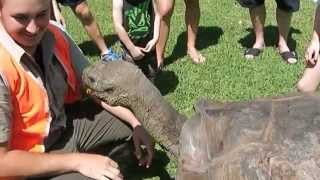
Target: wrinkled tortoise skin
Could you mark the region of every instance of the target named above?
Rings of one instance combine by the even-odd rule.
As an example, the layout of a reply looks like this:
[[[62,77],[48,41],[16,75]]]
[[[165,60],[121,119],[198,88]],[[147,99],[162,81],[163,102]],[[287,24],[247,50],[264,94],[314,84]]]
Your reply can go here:
[[[320,179],[320,96],[316,94],[310,95],[296,94],[285,97],[268,98],[246,102],[226,103],[217,103],[207,100],[201,100],[195,106],[196,114],[187,122],[185,117],[181,115],[162,97],[160,93],[135,65],[122,61],[115,62],[99,62],[87,68],[83,75],[83,81],[92,94],[112,105],[119,105],[130,108],[158,143],[164,146],[173,157],[178,158],[179,165],[177,179],[182,180],[316,180]],[[190,144],[195,144],[203,149],[192,149],[194,154],[190,154]],[[179,146],[179,138],[181,143]]]

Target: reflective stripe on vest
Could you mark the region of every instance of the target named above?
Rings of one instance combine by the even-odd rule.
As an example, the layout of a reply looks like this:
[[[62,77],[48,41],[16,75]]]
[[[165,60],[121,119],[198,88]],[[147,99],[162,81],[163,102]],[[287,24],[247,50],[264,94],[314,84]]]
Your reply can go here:
[[[79,99],[80,97],[80,83],[77,77],[73,67],[71,59],[69,43],[64,35],[61,31],[62,31],[59,27],[53,24],[49,24],[48,28],[50,32],[54,34],[56,42],[60,42],[55,44],[54,51],[57,58],[63,66],[67,74],[67,78],[68,84],[69,86],[68,91],[65,95],[65,103],[72,103]]]
[[[33,152],[44,152],[45,150],[43,142],[45,137],[49,134],[50,120],[50,116],[49,103],[47,93],[43,86],[42,86],[36,81],[32,75],[28,74],[20,64],[0,45],[0,55],[1,59],[0,64],[0,72],[9,90],[12,105],[11,110],[12,110],[11,117],[11,134],[9,140],[9,150],[18,149]],[[53,33],[56,41],[54,48],[54,53],[58,60],[62,64],[67,75],[67,82],[69,87],[65,95],[65,102],[70,103],[80,98],[80,92],[79,85],[70,57],[69,43],[60,29],[53,25],[49,24],[49,31]]]

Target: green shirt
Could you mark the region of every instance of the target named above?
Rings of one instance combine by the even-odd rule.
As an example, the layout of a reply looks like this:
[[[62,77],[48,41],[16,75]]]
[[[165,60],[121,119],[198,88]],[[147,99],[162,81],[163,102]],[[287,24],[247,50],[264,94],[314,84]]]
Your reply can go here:
[[[135,45],[138,45],[143,46],[151,39],[152,39],[153,34],[153,30],[154,14],[152,0],[124,0],[123,7],[123,24],[130,38]]]

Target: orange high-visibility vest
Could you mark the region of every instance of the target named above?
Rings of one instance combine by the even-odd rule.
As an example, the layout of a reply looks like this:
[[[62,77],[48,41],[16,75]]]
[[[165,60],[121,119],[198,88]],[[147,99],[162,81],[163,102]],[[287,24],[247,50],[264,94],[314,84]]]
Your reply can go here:
[[[11,132],[9,140],[9,150],[17,149],[32,152],[43,152],[45,151],[43,139],[49,134],[50,120],[50,113],[48,96],[46,91],[43,86],[39,85],[33,77],[25,71],[23,67],[2,47],[0,45],[0,55],[1,59],[0,64],[0,71],[9,90],[12,107],[11,108]],[[80,98],[80,83],[76,76],[71,60],[70,50],[69,48],[70,44],[61,30],[56,26],[50,23],[48,30],[54,35],[55,39],[54,54],[62,65],[67,75],[68,90],[65,94],[65,102],[68,103],[74,102]]]

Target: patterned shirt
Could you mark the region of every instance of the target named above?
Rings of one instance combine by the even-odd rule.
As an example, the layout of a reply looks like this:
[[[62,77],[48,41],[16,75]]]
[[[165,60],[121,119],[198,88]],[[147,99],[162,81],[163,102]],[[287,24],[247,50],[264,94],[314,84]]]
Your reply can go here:
[[[153,7],[152,0],[124,0],[123,3],[123,25],[125,28],[131,40],[135,45],[140,46],[144,46],[153,36],[153,32],[154,12]]]

